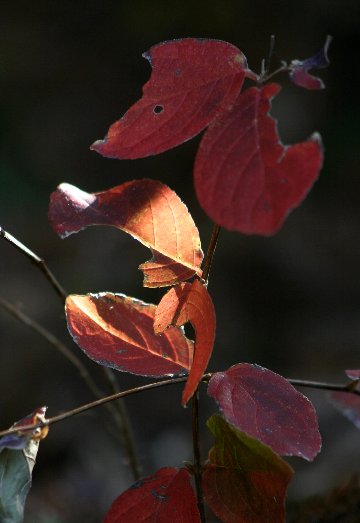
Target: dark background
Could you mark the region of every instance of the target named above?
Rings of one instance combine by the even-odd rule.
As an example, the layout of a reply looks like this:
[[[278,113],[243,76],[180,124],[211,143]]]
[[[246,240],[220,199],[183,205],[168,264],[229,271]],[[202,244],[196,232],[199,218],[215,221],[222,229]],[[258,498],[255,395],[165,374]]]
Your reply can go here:
[[[217,311],[217,343],[209,370],[221,370],[237,362],[255,362],[287,377],[343,382],[343,368],[360,368],[360,188],[358,143],[360,114],[358,57],[360,8],[358,0],[267,1],[181,1],[52,1],[24,2],[2,2],[0,26],[0,225],[45,259],[69,293],[108,291],[120,292],[156,303],[162,292],[142,288],[142,274],[136,269],[151,253],[125,234],[110,228],[91,228],[61,242],[47,222],[48,197],[60,182],[66,181],[94,193],[133,178],[152,177],[170,185],[187,204],[199,228],[205,251],[212,226],[194,199],[191,170],[199,138],[156,157],[133,161],[107,160],[88,150],[91,143],[105,135],[108,127],[141,95],[141,87],[149,77],[150,67],[140,54],[157,42],[187,36],[217,38],[236,44],[245,54],[252,69],[259,70],[261,59],[267,56],[270,34],[276,34],[275,61],[307,58],[321,48],[328,33],[335,37],[330,50],[331,67],[321,73],[328,89],[313,93],[291,85],[285,77],[279,77],[284,90],[272,106],[284,143],[292,143],[320,131],[327,155],[321,176],[305,203],[290,216],[280,233],[271,238],[250,237],[222,231],[209,286]],[[125,458],[116,441],[104,428],[109,416],[100,409],[54,426],[40,448],[26,511],[25,523],[49,523],[98,522],[114,498],[132,481]],[[40,336],[0,310],[0,428],[5,428],[40,405],[48,405],[50,416],[93,399],[74,368]],[[131,397],[127,402],[145,475],[164,465],[178,465],[191,457],[191,411],[180,408],[180,386]],[[299,500],[346,482],[353,473],[359,473],[360,451],[358,431],[327,402],[326,393],[306,390],[318,409],[324,449],[313,464],[290,460],[297,473],[289,493],[290,500]],[[50,330],[82,357],[67,332],[61,303],[39,271],[3,240],[0,244],[0,295]],[[122,390],[148,380],[123,374],[117,376]],[[201,422],[216,409],[203,390]],[[83,358],[100,385],[106,387],[100,368]],[[203,457],[212,440],[203,429]]]

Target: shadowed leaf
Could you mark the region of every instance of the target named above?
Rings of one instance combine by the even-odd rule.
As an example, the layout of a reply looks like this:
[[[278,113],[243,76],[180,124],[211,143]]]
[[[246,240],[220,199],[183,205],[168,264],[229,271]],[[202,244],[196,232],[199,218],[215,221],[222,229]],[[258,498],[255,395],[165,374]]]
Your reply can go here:
[[[102,365],[122,371],[145,376],[152,376],[156,377],[184,373],[190,369],[192,357],[192,342],[185,337],[182,331],[176,328],[171,328],[161,337],[154,335],[153,325],[156,306],[119,294],[101,293],[84,295],[69,295],[66,301],[66,312],[69,331],[77,344],[87,356]]]
[[[233,366],[225,372],[214,373],[210,380],[208,388],[208,393],[218,404],[221,411],[226,419],[238,428],[272,448],[277,454],[298,456],[311,461],[321,449],[321,441],[315,409],[309,400],[299,392],[283,377],[257,365],[242,363]]]
[[[203,474],[203,489],[206,502],[223,523],[281,523],[285,521],[284,501],[287,487],[292,478],[293,472],[289,465],[284,461],[267,446],[241,432],[218,416],[214,415],[208,420],[207,424],[215,438],[215,445],[209,452],[209,463],[205,466]]]
[[[164,332],[170,324],[180,327],[190,321],[195,331],[195,337],[194,356],[189,377],[182,395],[182,405],[186,404],[193,395],[206,368],[212,353],[215,336],[215,327],[216,323],[214,306],[210,296],[205,287],[199,280],[195,280],[192,284],[187,283],[178,285],[167,292],[160,302],[156,310],[154,324],[154,331],[158,334]]]
[[[0,438],[0,454],[3,449],[11,449],[18,450],[26,448],[31,439],[38,440],[43,439],[47,436],[49,428],[48,426],[39,427],[31,430],[27,430],[27,427],[32,425],[40,421],[45,421],[45,414],[48,407],[42,407],[37,409],[29,415],[14,423],[11,428],[15,428],[18,427],[18,432],[6,435]]]
[[[196,498],[190,482],[190,474],[186,469],[162,468],[153,475],[140,480],[133,485],[116,499],[102,523],[201,523],[198,511]]]
[[[200,265],[203,257],[198,231],[186,207],[177,195],[168,187],[157,181],[144,179],[128,182],[103,192],[93,194],[87,193],[69,184],[61,184],[50,198],[49,218],[55,231],[63,238],[92,225],[106,225],[116,227],[133,236],[152,251],[153,259],[139,266],[144,274],[144,285],[150,287],[168,286],[187,279],[196,273],[201,274]]]
[[[334,391],[329,394],[329,401],[347,418],[360,430],[360,394],[355,394],[350,392]],[[352,369],[350,370],[345,370],[345,374],[354,382],[350,384],[350,390],[355,390],[360,393],[360,386],[359,382],[360,374],[360,370],[356,369]]]
[[[270,101],[279,91],[280,87],[276,84],[268,84],[261,88],[250,88],[240,94],[234,107],[229,111],[223,113],[209,126],[202,140],[196,157],[194,173],[196,191],[200,204],[213,221],[226,228],[249,234],[272,235],[281,227],[289,212],[300,204],[317,178],[322,164],[322,148],[319,136],[314,134],[309,140],[290,146],[285,146],[280,142],[275,121],[269,116]]]
[[[220,111],[232,104],[242,86],[247,65],[245,57],[241,51],[225,41],[188,38],[164,42],[154,46],[143,55],[152,65],[151,79],[144,85],[142,98],[131,107],[122,118],[111,126],[105,139],[96,141],[91,148],[104,156],[122,159],[133,159],[157,154],[180,144],[196,135],[210,123]]]

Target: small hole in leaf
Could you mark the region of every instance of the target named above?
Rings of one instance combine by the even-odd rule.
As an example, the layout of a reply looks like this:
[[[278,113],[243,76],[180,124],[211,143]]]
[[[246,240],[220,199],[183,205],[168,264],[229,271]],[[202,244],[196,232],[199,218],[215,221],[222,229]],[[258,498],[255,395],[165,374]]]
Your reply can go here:
[[[156,114],[160,114],[164,109],[164,107],[160,105],[156,105],[153,110],[154,113]]]

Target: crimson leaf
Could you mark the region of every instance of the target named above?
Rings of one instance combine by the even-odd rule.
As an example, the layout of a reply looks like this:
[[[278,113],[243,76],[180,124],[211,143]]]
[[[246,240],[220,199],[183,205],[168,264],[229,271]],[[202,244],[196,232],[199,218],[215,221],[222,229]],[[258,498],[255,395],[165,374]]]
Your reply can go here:
[[[190,369],[193,349],[192,342],[186,338],[181,330],[171,327],[160,337],[154,334],[153,325],[156,306],[120,294],[100,293],[101,294],[75,295],[68,296],[66,302],[66,312],[69,331],[78,345],[88,357],[100,364],[123,371],[145,376],[153,376],[157,377],[182,373]]]
[[[202,140],[196,157],[194,173],[196,194],[202,207],[212,220],[230,230],[235,230],[248,234],[270,235],[275,233],[282,225],[290,211],[300,204],[318,176],[322,163],[322,148],[319,136],[315,134],[307,141],[286,147],[280,142],[275,121],[269,116],[270,100],[281,90],[277,84],[268,84],[261,88],[253,87],[240,94],[233,108],[223,113],[209,126]]]
[[[154,330],[157,334],[161,333],[171,325],[181,326],[188,322],[192,324],[194,328],[196,337],[194,349],[194,356],[189,377],[182,395],[182,404],[185,405],[193,395],[207,366],[212,353],[215,336],[215,327],[216,323],[214,306],[210,296],[205,287],[197,278],[192,284],[185,283],[175,286],[167,292],[160,302],[156,310],[154,324]]]
[[[208,388],[208,393],[219,405],[221,411],[227,420],[238,428],[269,446],[277,453],[283,455],[293,455],[312,460],[321,449],[321,438],[319,433],[316,413],[310,401],[293,387],[285,378],[260,366],[243,363],[233,366],[225,372],[214,373],[210,380]]]
[[[133,485],[116,499],[102,522],[104,523],[201,523],[195,495],[190,482],[190,473],[185,469],[168,468],[161,468],[153,475],[140,480]]]
[[[201,274],[200,265],[203,257],[198,231],[186,207],[177,195],[167,186],[157,181],[145,179],[128,182],[103,192],[93,194],[87,193],[69,184],[61,184],[50,197],[49,217],[54,229],[62,238],[93,225],[108,225],[117,227],[131,235],[153,251],[153,259],[139,266],[144,274],[144,286],[155,287],[170,285],[189,278],[196,273]]]
[[[209,463],[205,466],[203,474],[203,489],[205,498],[210,507],[223,523],[280,523],[284,522],[285,514],[284,505],[286,489],[292,477],[293,472],[289,465],[284,461],[267,446],[241,432],[218,416],[214,415],[206,422],[215,438],[215,445],[209,452]]]
[[[157,154],[180,144],[196,135],[210,123],[220,111],[232,105],[242,86],[247,65],[245,55],[234,46],[224,41],[203,39],[186,38],[161,43],[152,47],[144,56],[152,66],[151,79],[143,86],[143,97],[128,110],[123,117],[111,126],[105,139],[96,141],[91,148],[104,156],[122,159],[132,159]]]

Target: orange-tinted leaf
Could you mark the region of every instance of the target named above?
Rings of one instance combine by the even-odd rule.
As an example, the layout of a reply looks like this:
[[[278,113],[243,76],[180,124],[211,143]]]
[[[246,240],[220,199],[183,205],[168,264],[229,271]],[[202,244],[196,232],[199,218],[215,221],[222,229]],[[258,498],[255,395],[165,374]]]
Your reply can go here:
[[[219,405],[221,411],[226,419],[238,428],[269,446],[280,455],[293,455],[312,460],[321,449],[321,438],[318,428],[317,416],[314,408],[310,401],[293,387],[285,378],[269,370],[257,365],[242,363],[233,366],[225,372],[214,373],[209,383],[208,393]]]
[[[161,333],[165,331],[169,325],[181,326],[188,322],[191,323],[195,331],[195,342],[193,363],[191,368],[189,377],[182,395],[182,405],[186,404],[195,392],[201,378],[205,371],[212,353],[215,336],[215,312],[212,300],[205,287],[199,280],[195,280],[192,284],[186,283],[175,286],[167,292],[160,302],[156,310],[154,325],[154,329],[156,333]]]
[[[88,357],[102,365],[114,368],[118,370],[146,376],[160,376],[177,374],[187,372],[191,365],[193,346],[192,342],[186,338],[181,330],[171,327],[163,336],[159,337],[154,334],[153,325],[156,306],[120,294],[100,293],[101,294],[75,295],[69,295],[66,301],[66,312],[69,331],[78,345]]]
[[[185,469],[168,468],[161,468],[153,475],[138,481],[116,499],[102,523],[201,523],[195,495],[190,482],[190,473]]]
[[[49,426],[39,427],[35,429],[27,430],[27,427],[32,425],[40,421],[44,423],[47,407],[43,407],[39,408],[24,418],[14,423],[11,428],[18,428],[18,432],[6,435],[0,438],[0,453],[5,448],[17,450],[23,449],[28,445],[30,440],[38,441],[45,438],[48,435]]]
[[[233,108],[221,114],[218,119],[211,124],[204,135],[197,154],[194,171],[196,192],[200,203],[212,220],[228,229],[250,234],[269,235],[273,234],[281,227],[289,212],[300,204],[318,176],[322,163],[322,146],[318,135],[314,135],[307,141],[286,147],[280,142],[276,126],[276,121],[269,116],[270,101],[279,91],[280,87],[276,84],[268,84],[261,88],[253,87],[240,94]]]
[[[246,59],[242,52],[234,46],[224,41],[188,38],[164,42],[154,46],[143,55],[150,63],[152,67],[151,79],[143,86],[143,97],[130,108],[121,119],[111,126],[105,139],[96,141],[91,148],[104,156],[122,159],[138,158],[156,154],[174,147],[196,135],[212,121],[219,111],[231,105],[241,89],[247,64]]]
[[[206,502],[223,523],[281,523],[285,521],[285,511],[284,506],[286,490],[293,474],[292,470],[286,462],[265,445],[241,432],[220,417],[214,415],[208,420],[207,424],[215,438],[215,445],[209,452],[209,462],[205,467],[203,474],[203,489]]]
[[[50,201],[49,217],[55,231],[63,238],[84,228],[93,225],[107,225],[114,226],[128,233],[152,250],[153,259],[139,266],[144,274],[144,286],[155,287],[171,285],[189,278],[196,273],[201,274],[200,265],[203,257],[198,231],[186,207],[176,194],[167,186],[157,181],[145,179],[128,182],[103,192],[89,194],[69,184],[61,184],[51,196]]]

